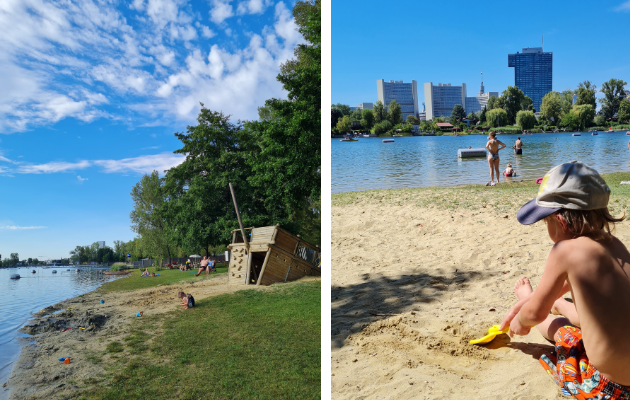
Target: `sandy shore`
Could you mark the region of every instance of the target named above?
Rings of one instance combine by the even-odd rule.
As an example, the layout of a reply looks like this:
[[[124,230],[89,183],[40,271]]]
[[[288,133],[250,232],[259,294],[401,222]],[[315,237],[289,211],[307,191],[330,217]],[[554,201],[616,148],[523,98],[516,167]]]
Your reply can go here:
[[[24,332],[34,336],[24,339],[21,355],[13,370],[8,382],[10,399],[72,399],[89,380],[106,372],[105,366],[116,362],[108,355],[103,355],[108,344],[114,341],[121,341],[129,332],[130,322],[136,318],[136,313],[142,310],[145,316],[181,309],[176,294],[179,290],[193,294],[197,300],[216,295],[243,290],[242,286],[227,286],[227,274],[221,274],[212,279],[178,285],[160,286],[153,288],[99,295],[97,291],[61,302],[45,309],[43,313],[37,314],[30,324],[23,328]],[[71,356],[72,362],[66,365],[57,359]],[[96,356],[103,362],[93,362]],[[67,328],[73,328],[65,332],[60,331]],[[260,291],[268,287],[258,287]],[[257,288],[251,286],[246,289]]]
[[[559,390],[537,361],[540,355],[550,352],[553,348],[534,328],[528,336],[511,338],[503,334],[487,346],[468,345],[470,339],[483,336],[491,325],[498,324],[516,299],[512,288],[519,277],[528,276],[534,287],[538,284],[551,243],[543,223],[523,227],[516,221],[515,210],[524,203],[525,197],[516,199],[511,211],[491,206],[455,207],[449,210],[427,206],[427,201],[411,201],[403,191],[384,191],[389,199],[378,200],[380,196],[356,195],[356,201],[332,203],[332,399],[390,398],[451,399],[492,398],[497,399],[562,399]],[[630,245],[630,223],[618,224],[616,236]]]

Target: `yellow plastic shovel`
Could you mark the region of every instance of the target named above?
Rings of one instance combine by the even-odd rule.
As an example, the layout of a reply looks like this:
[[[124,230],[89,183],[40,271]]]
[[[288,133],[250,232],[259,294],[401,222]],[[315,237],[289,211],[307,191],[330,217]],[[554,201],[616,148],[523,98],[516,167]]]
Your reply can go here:
[[[493,325],[488,331],[487,335],[479,339],[472,340],[468,343],[473,344],[485,344],[491,342],[497,335],[507,333],[509,332],[509,325],[504,328],[503,330],[499,330],[500,326],[501,325]]]

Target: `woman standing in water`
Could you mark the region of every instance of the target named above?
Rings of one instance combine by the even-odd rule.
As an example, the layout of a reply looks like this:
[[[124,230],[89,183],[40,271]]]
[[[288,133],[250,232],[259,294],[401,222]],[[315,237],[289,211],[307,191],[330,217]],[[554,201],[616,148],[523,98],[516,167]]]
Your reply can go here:
[[[490,132],[488,139],[489,139],[486,145],[486,149],[489,151],[488,160],[490,171],[491,181],[486,184],[486,186],[494,186],[499,183],[499,175],[500,177],[499,168],[500,159],[499,156],[499,150],[506,148],[507,146],[496,138],[496,132]],[[494,176],[496,173],[496,184],[494,181]]]

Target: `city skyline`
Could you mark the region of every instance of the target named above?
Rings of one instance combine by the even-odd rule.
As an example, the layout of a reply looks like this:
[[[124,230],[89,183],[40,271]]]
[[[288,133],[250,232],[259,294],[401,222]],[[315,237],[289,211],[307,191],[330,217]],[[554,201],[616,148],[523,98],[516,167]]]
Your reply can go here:
[[[354,19],[362,20],[364,24],[344,24],[340,19],[350,11],[347,4],[333,4],[332,17],[332,102],[351,105],[362,102],[374,102],[377,98],[373,82],[378,79],[409,82],[414,79],[421,85],[427,82],[459,84],[463,82],[476,89],[479,84],[479,70],[483,67],[485,92],[503,92],[507,87],[515,85],[514,69],[507,66],[507,55],[528,47],[541,47],[544,34],[544,52],[553,52],[553,90],[560,92],[569,88],[576,89],[579,83],[588,80],[601,88],[602,83],[612,78],[621,79],[630,74],[630,56],[621,51],[615,37],[625,37],[626,33],[620,27],[627,19],[630,9],[623,0],[593,7],[591,3],[577,2],[571,8],[535,1],[529,8],[514,4],[503,4],[495,10],[492,4],[477,8],[466,8],[466,13],[448,15],[449,22],[446,27],[442,18],[422,18],[418,24],[402,23],[395,7],[376,7],[377,2],[369,1],[360,9],[352,9]],[[370,48],[383,49],[358,67],[356,54],[349,52],[344,44],[353,37],[370,37]],[[588,33],[575,40],[576,31],[561,26],[573,26],[574,22],[583,18],[583,7],[589,7],[589,24],[605,23],[611,28],[605,32],[595,29],[588,29]],[[440,5],[406,3],[405,15],[440,15]],[[368,27],[377,21],[384,31],[399,30],[401,40],[394,40],[386,35],[371,35]],[[408,40],[420,31],[421,41]],[[419,104],[425,103],[424,93],[419,93]],[[455,2],[454,7],[462,7],[467,3]],[[477,21],[487,22],[480,30]],[[538,12],[544,7],[546,13]]]

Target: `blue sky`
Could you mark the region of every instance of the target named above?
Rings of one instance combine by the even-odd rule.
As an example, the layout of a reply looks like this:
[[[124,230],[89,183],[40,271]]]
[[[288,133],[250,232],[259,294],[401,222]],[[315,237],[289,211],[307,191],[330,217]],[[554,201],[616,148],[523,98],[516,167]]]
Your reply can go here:
[[[135,0],[127,2],[112,0],[57,1],[47,0],[5,0],[0,3],[0,72],[0,186],[0,253],[4,259],[12,252],[18,252],[21,258],[65,258],[74,247],[103,240],[112,247],[114,240],[131,240],[135,235],[130,229],[129,214],[132,209],[131,189],[144,173],[165,170],[182,162],[182,156],[171,153],[181,146],[172,134],[195,124],[200,102],[210,109],[221,110],[235,119],[257,119],[257,109],[267,98],[287,96],[276,79],[280,64],[293,56],[293,47],[302,40],[290,13],[295,1],[255,0]]]
[[[375,102],[377,98],[376,79],[417,81],[420,110],[424,97],[423,82],[460,84],[466,82],[468,95],[473,96],[479,92],[480,71],[483,67],[485,91],[502,91],[514,83],[514,68],[507,68],[507,54],[519,51],[525,47],[539,47],[544,34],[544,50],[553,52],[553,90],[575,89],[580,81],[589,80],[601,88],[602,83],[612,78],[630,80],[630,53],[624,47],[630,32],[630,1],[576,1],[568,2],[546,1],[513,2],[499,1],[472,2],[466,1],[393,1],[387,2],[369,0],[362,2],[337,1],[332,3],[332,102],[355,106],[361,102]]]

